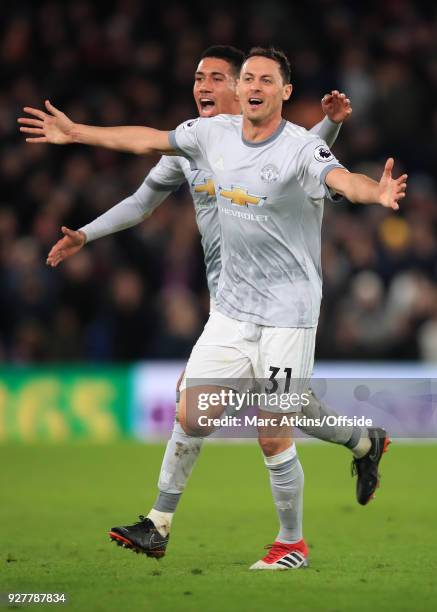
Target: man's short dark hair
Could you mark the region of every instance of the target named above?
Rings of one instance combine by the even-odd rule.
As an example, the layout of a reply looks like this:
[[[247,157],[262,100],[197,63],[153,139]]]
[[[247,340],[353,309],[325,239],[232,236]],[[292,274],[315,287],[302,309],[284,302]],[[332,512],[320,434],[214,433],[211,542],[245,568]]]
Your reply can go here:
[[[232,46],[224,45],[216,45],[208,48],[202,53],[200,59],[209,58],[214,58],[221,59],[228,62],[232,66],[235,76],[238,77],[243,63],[245,59],[245,55],[244,52]]]
[[[249,52],[245,59],[246,60],[252,57],[265,57],[273,60],[279,64],[279,68],[283,79],[284,84],[289,84],[291,79],[291,67],[288,59],[284,52],[278,49],[272,47],[268,48],[260,47],[253,47]]]

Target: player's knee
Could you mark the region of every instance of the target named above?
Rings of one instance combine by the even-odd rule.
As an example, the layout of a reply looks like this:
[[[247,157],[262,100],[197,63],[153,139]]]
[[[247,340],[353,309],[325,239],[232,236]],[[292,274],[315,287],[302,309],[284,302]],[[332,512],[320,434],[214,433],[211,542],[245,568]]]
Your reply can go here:
[[[178,417],[178,421],[185,433],[190,436],[197,436],[191,423],[188,422],[186,408],[185,404],[182,401],[179,406]]]
[[[199,425],[196,426],[195,424],[187,422],[183,417],[179,419],[181,426],[186,434],[191,437],[207,437],[212,433],[212,429],[208,429]]]
[[[291,439],[282,437],[270,438],[264,437],[260,435],[258,439],[261,448],[264,455],[268,457],[274,456],[286,450],[291,444]]]
[[[207,437],[212,433],[213,429],[212,427],[208,427],[200,423],[198,418],[194,412],[187,410],[186,392],[182,390],[180,398],[178,414],[178,421],[184,431],[188,436],[195,437]]]
[[[185,374],[185,368],[180,375],[176,385],[176,394],[179,399],[180,397],[180,387]]]

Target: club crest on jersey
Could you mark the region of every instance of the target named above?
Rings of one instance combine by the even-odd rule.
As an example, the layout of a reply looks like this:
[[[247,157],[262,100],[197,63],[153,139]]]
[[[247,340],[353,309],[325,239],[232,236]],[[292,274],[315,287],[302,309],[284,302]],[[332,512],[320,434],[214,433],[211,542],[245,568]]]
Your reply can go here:
[[[271,184],[277,181],[279,177],[279,169],[273,164],[267,164],[262,168],[260,173],[260,177],[263,182]]]
[[[322,162],[326,162],[331,161],[334,157],[330,150],[327,146],[321,145],[320,145],[315,149],[314,154],[314,156],[316,160]]]
[[[220,195],[226,199],[230,200],[232,204],[239,206],[243,206],[254,205],[263,206],[266,196],[259,196],[250,194],[245,190],[239,187],[232,186],[232,189],[226,189],[220,188]]]

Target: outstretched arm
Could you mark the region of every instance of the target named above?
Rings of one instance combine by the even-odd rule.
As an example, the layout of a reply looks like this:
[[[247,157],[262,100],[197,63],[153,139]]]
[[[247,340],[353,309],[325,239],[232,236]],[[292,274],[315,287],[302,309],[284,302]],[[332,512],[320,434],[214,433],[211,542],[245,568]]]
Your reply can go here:
[[[406,194],[407,178],[407,174],[402,175],[396,179],[392,178],[392,173],[394,162],[393,158],[389,158],[386,162],[385,167],[379,182],[377,182],[365,175],[352,173],[342,168],[335,168],[328,172],[325,179],[326,184],[332,189],[344,196],[351,202],[365,204],[378,203],[385,207],[397,210],[399,209],[398,201],[404,198]]]
[[[119,203],[86,225],[76,231],[63,226],[61,230],[64,235],[51,249],[47,257],[46,263],[52,267],[56,267],[61,262],[77,253],[86,243],[131,227],[140,223],[153,212],[156,207],[168,196],[170,192],[155,192],[143,184],[137,192]],[[145,202],[140,200],[137,195],[140,190],[149,192]]]
[[[326,94],[321,101],[322,109],[325,114],[325,118],[311,128],[309,132],[316,134],[326,142],[331,148],[337,139],[343,121],[345,121],[352,115],[352,109],[350,101],[345,94],[334,89],[330,94]]]
[[[44,143],[49,143],[61,145],[79,143],[138,154],[161,153],[171,154],[175,153],[168,140],[168,132],[146,127],[136,126],[98,127],[74,123],[69,117],[46,100],[45,105],[47,112],[29,107],[22,109],[31,116],[17,119],[21,125],[20,131],[33,136],[26,138],[26,142],[33,144]]]
[[[180,186],[186,180],[182,167],[177,158],[173,157],[162,157],[158,163],[149,173],[140,187],[131,195],[86,225],[75,231],[65,227],[61,228],[64,236],[53,246],[48,255],[46,263],[54,268],[64,260],[75,254],[87,243],[102,237],[128,228],[138,224],[146,218],[167,198],[169,194]]]

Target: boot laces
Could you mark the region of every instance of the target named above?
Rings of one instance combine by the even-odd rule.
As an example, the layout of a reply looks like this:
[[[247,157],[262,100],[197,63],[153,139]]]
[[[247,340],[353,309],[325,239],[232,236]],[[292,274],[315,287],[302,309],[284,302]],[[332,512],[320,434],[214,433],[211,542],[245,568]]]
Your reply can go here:
[[[288,553],[293,551],[290,551],[289,545],[283,543],[277,542],[272,543],[274,544],[267,544],[264,548],[269,550],[269,552],[262,560],[267,563],[272,563],[284,556]],[[302,554],[300,550],[296,549],[296,551]]]
[[[153,528],[154,526],[152,521],[148,518],[143,515],[139,515],[139,521],[134,524],[136,525],[140,525],[148,529]]]

